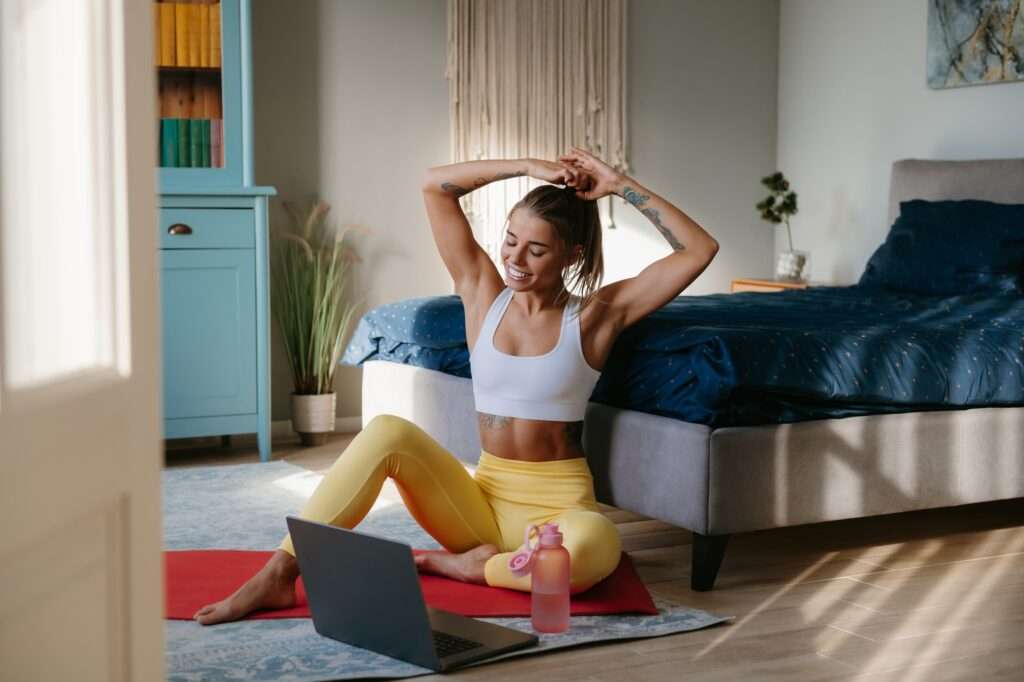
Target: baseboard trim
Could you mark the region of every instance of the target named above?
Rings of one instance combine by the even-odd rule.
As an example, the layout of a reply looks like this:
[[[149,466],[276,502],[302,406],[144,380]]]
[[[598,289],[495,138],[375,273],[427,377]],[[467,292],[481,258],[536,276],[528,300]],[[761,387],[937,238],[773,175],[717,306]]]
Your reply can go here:
[[[358,432],[362,427],[362,417],[360,415],[347,417],[337,417],[335,421],[335,431],[342,433]],[[291,419],[272,420],[271,424],[271,437],[286,437],[293,434],[292,423]]]

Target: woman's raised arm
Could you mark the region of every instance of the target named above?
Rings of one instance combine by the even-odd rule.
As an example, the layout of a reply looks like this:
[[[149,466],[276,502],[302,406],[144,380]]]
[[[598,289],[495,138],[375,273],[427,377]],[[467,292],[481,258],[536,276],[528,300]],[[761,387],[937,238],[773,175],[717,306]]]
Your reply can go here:
[[[647,266],[637,275],[602,287],[598,292],[600,298],[616,316],[620,328],[627,327],[661,307],[679,295],[709,264],[719,249],[718,242],[698,224],[676,206],[629,177],[616,171],[595,156],[578,148],[560,157],[562,162],[571,164],[590,175],[593,180],[590,189],[583,191],[577,190],[577,195],[584,199],[597,199],[610,194],[616,194],[638,209],[659,231],[673,249],[672,253]]]
[[[496,180],[526,175],[529,163],[527,159],[510,160],[485,160],[464,162],[428,168],[422,186],[425,207],[438,251],[454,283],[455,290],[465,303],[471,301],[484,275],[490,275],[489,270],[496,270],[486,253],[476,240],[458,199],[469,192]]]
[[[463,162],[428,168],[423,185],[423,192],[433,191],[446,194],[458,198],[491,182],[527,175],[529,159],[515,159],[513,160],[484,160]]]
[[[581,174],[564,164],[529,158],[509,160],[484,160],[463,162],[429,168],[425,173],[422,188],[426,210],[439,253],[455,284],[456,292],[465,299],[464,293],[475,291],[483,275],[496,270],[489,257],[476,241],[460,204],[458,198],[491,182],[526,175],[549,182],[563,184],[574,184]]]

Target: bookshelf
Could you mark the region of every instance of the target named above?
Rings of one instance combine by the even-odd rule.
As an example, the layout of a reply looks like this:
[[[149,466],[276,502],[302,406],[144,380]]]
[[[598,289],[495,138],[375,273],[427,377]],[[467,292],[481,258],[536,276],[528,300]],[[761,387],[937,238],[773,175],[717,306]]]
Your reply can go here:
[[[154,61],[157,67],[158,157],[161,189],[222,188],[251,184],[251,165],[246,158],[246,110],[242,90],[242,31],[249,28],[241,26],[243,5],[242,0],[157,0],[154,9]]]
[[[154,0],[154,62],[157,78],[157,121],[161,287],[164,437],[179,438],[255,433],[262,461],[270,459],[268,221],[268,201],[275,188],[256,186],[253,181],[253,140],[249,0]]]

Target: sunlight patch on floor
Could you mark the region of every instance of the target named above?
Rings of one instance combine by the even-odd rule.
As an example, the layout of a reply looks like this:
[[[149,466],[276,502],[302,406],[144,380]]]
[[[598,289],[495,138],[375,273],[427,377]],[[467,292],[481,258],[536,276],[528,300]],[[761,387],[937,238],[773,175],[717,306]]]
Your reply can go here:
[[[288,475],[273,481],[273,485],[288,491],[301,495],[304,499],[308,499],[312,494],[315,489],[323,479],[323,475],[309,471],[304,471]]]
[[[750,612],[741,618],[731,627],[726,630],[718,637],[709,643],[693,657],[695,661],[713,651],[737,634],[750,622],[784,596],[789,591],[812,575],[821,567],[827,564],[836,556],[838,552],[829,552],[782,587]]]
[[[886,672],[885,662],[897,658],[894,652],[913,645],[915,653],[910,659],[911,664],[932,661],[937,662],[948,659],[950,654],[959,650],[958,643],[968,629],[984,621],[984,613],[978,613],[978,605],[984,602],[979,598],[996,594],[1000,584],[1006,580],[1006,572],[1016,566],[1008,561],[1000,565],[996,561],[980,576],[976,577],[968,587],[958,585],[957,576],[952,570],[932,588],[933,592],[944,593],[960,592],[961,598],[957,606],[936,619],[936,614],[908,613],[902,627],[891,635],[891,641],[882,647],[866,666],[866,670]],[[1009,551],[996,556],[1008,556],[1021,550],[1023,542],[1019,539],[999,548]],[[905,679],[915,681],[927,679],[930,673],[924,669],[919,669]],[[993,537],[983,544],[978,553],[997,551],[996,541]],[[971,559],[946,564],[965,563]]]
[[[896,592],[912,579],[918,567],[927,564],[942,548],[942,541],[931,541],[914,550],[917,565],[902,571],[898,569],[881,569],[858,574],[839,576],[840,581],[852,583],[856,590],[851,597],[850,603],[855,602],[862,610],[845,613],[844,628],[835,627],[830,623],[826,623],[827,627],[815,638],[816,654],[848,665],[841,654],[842,650],[849,645],[850,636],[871,639],[856,631],[868,626],[870,621],[884,614],[886,610],[887,603],[893,599]],[[879,585],[871,581],[871,577],[886,574],[897,577],[898,581],[893,585]],[[902,545],[890,548],[889,556],[896,556],[901,551]]]

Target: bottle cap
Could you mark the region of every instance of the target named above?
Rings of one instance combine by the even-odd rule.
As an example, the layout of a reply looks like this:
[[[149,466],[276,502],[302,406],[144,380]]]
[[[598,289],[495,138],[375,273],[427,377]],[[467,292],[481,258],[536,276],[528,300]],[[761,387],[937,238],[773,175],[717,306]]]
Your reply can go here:
[[[539,526],[530,523],[526,528],[524,534],[524,543],[513,553],[508,562],[508,568],[513,575],[520,577],[530,574],[535,560],[536,553],[541,547],[548,548],[563,546],[563,536],[557,524],[543,524]],[[537,538],[536,544],[531,544],[531,535],[535,530]]]
[[[541,547],[556,547],[563,545],[563,536],[557,524],[543,524],[539,529],[539,543]]]

